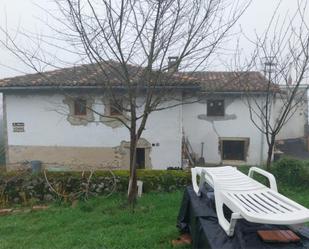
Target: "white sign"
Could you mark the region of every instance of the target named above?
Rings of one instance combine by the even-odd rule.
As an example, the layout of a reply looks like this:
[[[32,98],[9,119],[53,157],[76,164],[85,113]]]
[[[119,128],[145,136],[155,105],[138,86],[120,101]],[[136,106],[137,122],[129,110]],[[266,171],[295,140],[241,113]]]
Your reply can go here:
[[[13,128],[13,132],[25,132],[24,125],[25,127],[24,123],[12,123]]]

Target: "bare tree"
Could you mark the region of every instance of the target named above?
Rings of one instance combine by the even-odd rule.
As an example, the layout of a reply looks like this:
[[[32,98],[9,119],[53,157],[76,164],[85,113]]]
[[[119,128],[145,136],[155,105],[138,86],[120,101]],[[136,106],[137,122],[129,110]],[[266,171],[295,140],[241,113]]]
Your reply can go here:
[[[125,117],[108,116],[123,123],[130,133],[130,176],[128,190],[128,197],[130,205],[135,202],[137,192],[136,155],[137,144],[142,135],[149,115],[153,112],[174,107],[185,102],[181,93],[175,95],[175,84],[184,86],[196,83],[195,79],[188,74],[176,73],[177,69],[187,68],[192,72],[207,66],[209,59],[220,47],[231,33],[231,29],[242,15],[251,1],[209,0],[103,0],[98,1],[82,0],[62,0],[55,1],[62,16],[61,18],[46,10],[49,15],[57,19],[61,29],[50,26],[57,33],[57,39],[70,43],[70,52],[78,54],[82,60],[96,66],[103,78],[102,87],[112,100],[114,108],[129,114]],[[25,63],[39,73],[44,66],[53,66],[55,62],[47,59],[47,55],[42,53],[42,47],[37,44],[34,52],[20,47],[12,36],[8,36],[5,45]],[[177,55],[172,63],[165,63],[170,55]],[[28,40],[33,41],[32,36],[28,33],[22,33]],[[42,43],[52,44],[49,39],[40,39]],[[119,98],[119,88],[125,89]],[[172,95],[177,102],[170,102]],[[101,116],[107,116],[102,113],[96,113]]]
[[[265,92],[258,95],[248,91],[246,100],[249,108],[251,121],[265,136],[268,147],[267,158],[267,169],[270,169],[273,154],[275,145],[276,137],[284,125],[289,121],[303,101],[307,98],[306,91],[300,91],[300,86],[306,79],[309,67],[309,31],[308,22],[305,17],[307,9],[307,1],[299,0],[297,11],[291,16],[286,15],[283,19],[278,13],[279,5],[274,13],[267,29],[262,36],[256,34],[256,39],[250,39],[255,47],[253,54],[247,65],[250,70],[260,70],[262,65],[265,76],[268,80]],[[279,105],[278,112],[273,108]]]

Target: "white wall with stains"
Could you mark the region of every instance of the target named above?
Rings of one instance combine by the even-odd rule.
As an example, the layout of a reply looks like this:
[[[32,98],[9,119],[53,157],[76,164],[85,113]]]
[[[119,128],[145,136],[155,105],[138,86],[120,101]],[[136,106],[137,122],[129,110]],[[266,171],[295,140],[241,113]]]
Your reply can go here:
[[[219,137],[230,138],[248,138],[250,139],[248,151],[248,156],[246,162],[242,162],[244,164],[253,165],[257,165],[266,160],[266,152],[267,146],[263,136],[259,130],[255,127],[250,119],[249,111],[248,107],[245,103],[245,99],[242,99],[240,95],[235,95],[234,98],[232,94],[224,96],[225,104],[225,117],[207,117],[207,106],[206,101],[183,106],[183,125],[185,134],[188,138],[194,150],[200,158],[201,154],[201,143],[204,142],[204,150],[203,152],[206,163],[217,164],[234,163],[232,162],[222,162],[221,155],[219,149]],[[218,98],[222,100],[222,96]],[[240,162],[233,162],[239,164]],[[214,95],[213,98],[217,98]]]
[[[308,85],[300,85],[298,91],[297,98],[302,98],[302,100],[296,102],[298,103],[293,102],[293,105],[297,104],[296,107],[291,110],[289,117],[277,136],[277,140],[281,140],[299,138],[304,138],[306,135],[305,131],[305,127],[308,123],[308,95],[307,97],[308,91]],[[285,103],[286,105],[286,100],[282,101],[281,99],[277,99],[275,103],[274,110],[274,116],[279,117],[282,113],[282,108]],[[282,86],[283,91],[291,92],[292,91],[291,87],[286,90],[287,88],[286,86]]]
[[[169,167],[181,167],[182,130],[184,131],[196,153],[200,156],[201,152],[201,142],[205,144],[203,153],[206,163],[217,164],[224,164],[219,149],[219,138],[249,138],[248,156],[245,164],[256,165],[266,160],[267,147],[264,137],[251,121],[247,105],[240,95],[225,95],[225,117],[207,118],[207,110],[206,101],[176,107],[152,113],[149,117],[146,127],[142,137],[152,144],[150,156],[153,169],[165,169]],[[66,119],[69,111],[68,105],[63,103],[65,96],[60,94],[41,93],[37,94],[6,94],[5,101],[7,124],[8,146],[44,146],[97,148],[102,147],[118,147],[122,141],[129,141],[129,131],[124,127],[113,128],[101,122],[99,116],[95,114],[94,121],[84,125],[73,125]],[[93,108],[102,114],[104,108],[101,96],[94,96],[95,100]],[[25,132],[17,133],[13,131],[12,123],[25,123]]]
[[[53,94],[41,93],[39,94],[24,94],[20,95],[16,94],[6,94],[5,101],[7,120],[7,127],[8,145],[34,146],[85,147],[115,147],[120,145],[121,141],[129,141],[129,131],[124,127],[112,128],[99,121],[99,116],[95,114],[95,121],[91,122],[86,125],[72,125],[67,120],[67,115],[69,111],[68,106],[63,104],[64,96],[60,94]],[[156,145],[152,147],[150,157],[154,169],[164,169],[170,166],[177,167],[181,167],[182,111],[182,107],[180,106],[174,108],[152,113],[149,118],[144,132],[142,136],[150,143]],[[95,99],[94,109],[101,113],[103,112],[104,108],[102,101],[102,96],[96,96]],[[25,123],[25,132],[13,132],[12,123]]]

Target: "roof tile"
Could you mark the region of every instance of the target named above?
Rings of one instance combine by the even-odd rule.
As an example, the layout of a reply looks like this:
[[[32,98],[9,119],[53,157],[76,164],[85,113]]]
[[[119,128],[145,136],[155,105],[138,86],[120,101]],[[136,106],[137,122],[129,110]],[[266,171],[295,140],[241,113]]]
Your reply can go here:
[[[91,64],[68,68],[61,69],[42,73],[32,74],[3,79],[0,80],[0,88],[27,87],[47,87],[51,86],[58,87],[81,87],[104,86],[104,82],[108,82],[115,85],[123,85],[121,79],[121,71],[120,64],[111,61],[104,64]],[[231,92],[254,91],[266,91],[268,86],[268,80],[259,72],[249,71],[251,72],[227,72],[205,71],[203,72],[176,72],[169,80],[167,85],[178,86],[196,86],[200,87],[202,91]],[[132,78],[132,82],[140,82],[141,73],[143,68],[135,66],[128,65],[130,77]],[[276,86],[272,84],[272,89],[276,89]],[[103,73],[102,68],[103,68],[105,73]]]

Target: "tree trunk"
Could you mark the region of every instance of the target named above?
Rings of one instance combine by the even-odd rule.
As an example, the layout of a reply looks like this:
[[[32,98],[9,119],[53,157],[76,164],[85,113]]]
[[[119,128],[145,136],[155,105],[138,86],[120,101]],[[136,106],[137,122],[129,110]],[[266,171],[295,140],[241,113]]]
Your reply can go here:
[[[137,141],[137,137],[135,133],[133,134],[131,134],[130,147],[130,174],[129,178],[128,195],[128,203],[133,209],[136,202],[137,194],[137,182],[136,163],[136,153]]]
[[[273,152],[275,143],[275,138],[273,137],[272,136],[271,141],[268,147],[267,161],[266,165],[266,169],[269,170],[270,170],[271,166]]]

